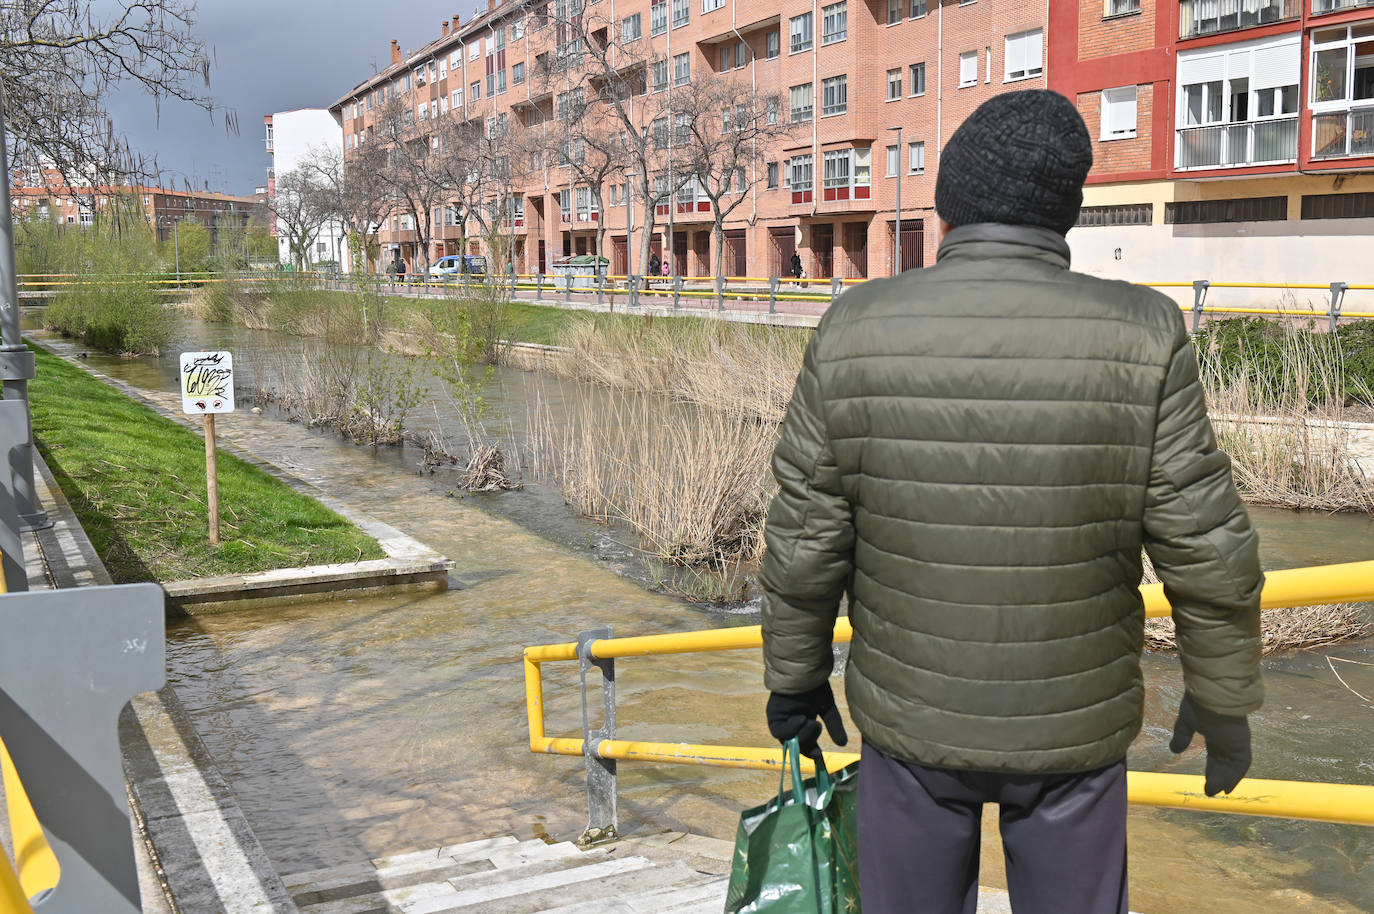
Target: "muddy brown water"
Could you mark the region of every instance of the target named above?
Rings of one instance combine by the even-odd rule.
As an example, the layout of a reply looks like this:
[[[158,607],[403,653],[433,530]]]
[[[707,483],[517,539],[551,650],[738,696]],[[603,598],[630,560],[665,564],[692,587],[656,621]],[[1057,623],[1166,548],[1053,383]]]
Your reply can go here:
[[[219,433],[436,548],[457,562],[449,592],[321,601],[208,616],[175,625],[168,632],[169,677],[275,865],[285,874],[491,834],[575,838],[585,823],[584,773],[580,759],[529,754],[519,649],[526,645],[571,640],[580,629],[611,624],[618,634],[670,632],[758,622],[752,606],[702,607],[646,590],[632,552],[609,530],[579,519],[556,494],[535,487],[498,496],[451,498],[441,476],[418,476],[411,454],[360,448],[245,409],[219,422]],[[1132,808],[1131,818],[1132,908],[1143,912],[1374,911],[1374,828]],[[1374,698],[1374,642],[1266,657],[1267,704],[1253,716],[1256,777],[1374,784],[1374,705],[1353,693]],[[760,664],[755,651],[631,659],[617,663],[622,738],[767,746]],[[621,764],[620,819],[624,833],[676,828],[731,839],[739,810],[768,796],[777,781],[765,773],[667,765]],[[1371,558],[1374,548],[1374,519],[1256,509],[1267,568]],[[89,359],[99,369],[172,400],[176,348],[232,348],[241,373],[274,342],[270,335],[187,320],[178,326],[179,345],[160,360]],[[1135,770],[1200,773],[1203,757],[1195,750],[1174,758],[1166,746],[1182,686],[1175,658],[1147,653],[1147,720],[1129,758]],[[549,734],[578,735],[580,724],[576,669],[567,663],[544,668]],[[506,372],[493,380],[490,398],[498,413],[519,416],[534,383],[527,375]],[[989,828],[982,882],[1002,885],[994,830]]]

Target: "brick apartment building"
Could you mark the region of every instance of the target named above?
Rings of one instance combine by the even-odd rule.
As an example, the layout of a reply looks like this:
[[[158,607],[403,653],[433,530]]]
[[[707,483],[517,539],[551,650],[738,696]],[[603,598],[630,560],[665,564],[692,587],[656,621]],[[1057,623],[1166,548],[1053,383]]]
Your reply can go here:
[[[32,213],[61,225],[90,226],[104,213],[110,212],[120,200],[128,201],[133,212],[141,211],[148,224],[156,231],[159,242],[173,239],[175,223],[192,219],[209,228],[212,246],[217,243],[219,229],[230,224],[245,230],[259,204],[256,197],[233,196],[219,193],[183,191],[139,185],[70,187],[63,185],[55,174],[36,176],[17,173],[11,191],[14,216],[20,218]]]
[[[1095,159],[1079,227],[1069,234],[1076,260],[1094,271],[1135,280],[1215,280],[1287,282],[1369,281],[1359,270],[1374,232],[1374,10],[1363,0],[1049,0],[1048,87],[1076,100],[1095,141]]]
[[[698,74],[727,74],[743,94],[780,96],[780,116],[795,132],[766,152],[761,174],[726,222],[725,264],[712,264],[710,205],[688,187],[657,207],[654,250],[671,249],[676,273],[688,275],[784,275],[793,250],[800,254],[808,277],[887,275],[894,271],[896,206],[900,181],[904,268],[931,264],[938,244],[932,203],[940,149],[964,117],[995,92],[1044,87],[1046,7],[1003,0],[789,0],[779,5],[731,0],[597,0],[578,8],[576,0],[554,0],[553,4],[493,0],[485,12],[465,25],[456,17],[442,24],[440,37],[408,55],[392,42],[390,67],[359,84],[331,108],[342,124],[346,156],[373,140],[380,106],[397,97],[422,121],[434,126],[446,118],[529,125],[529,129],[558,130],[555,91],[535,75],[548,72],[550,48],[560,52],[579,39],[620,45],[627,57],[649,62],[644,94],[690,92]],[[622,178],[604,189],[602,212],[595,212],[565,166],[543,162],[509,187],[506,226],[515,233],[514,257],[518,271],[544,270],[559,256],[593,251],[595,230],[604,219],[612,272],[637,267],[643,204]],[[408,216],[392,212],[379,232],[383,260],[399,253],[415,270],[418,238]],[[437,212],[427,261],[456,252],[464,231]],[[627,239],[626,202],[630,203],[632,228]],[[663,245],[672,217],[672,245]]]

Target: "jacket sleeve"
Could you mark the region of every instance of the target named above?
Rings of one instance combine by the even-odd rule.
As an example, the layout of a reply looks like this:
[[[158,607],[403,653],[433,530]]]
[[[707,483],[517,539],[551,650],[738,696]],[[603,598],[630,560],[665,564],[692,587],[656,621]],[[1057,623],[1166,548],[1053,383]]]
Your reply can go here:
[[[1258,709],[1264,697],[1260,673],[1259,600],[1263,582],[1257,551],[1258,540],[1235,488],[1229,457],[1219,449],[1208,417],[1194,352],[1179,317],[1170,364],[1161,390],[1144,518],[1144,545],[1161,579],[1172,609],[1185,686],[1199,704],[1216,713],[1240,716]]]
[[[767,549],[761,568],[763,645],[767,689],[790,694],[804,692],[825,682],[833,668],[832,632],[840,603],[850,580],[854,539],[851,505],[842,492],[837,464],[828,437],[815,355],[820,332],[809,343],[771,464],[779,489],[768,514],[765,536]]]

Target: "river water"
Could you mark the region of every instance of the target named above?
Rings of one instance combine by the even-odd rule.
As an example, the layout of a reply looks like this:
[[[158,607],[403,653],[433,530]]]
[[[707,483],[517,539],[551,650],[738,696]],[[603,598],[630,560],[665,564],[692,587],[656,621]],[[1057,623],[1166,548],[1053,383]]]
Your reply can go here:
[[[409,449],[368,450],[245,408],[217,423],[220,434],[432,546],[457,562],[449,592],[322,601],[206,616],[176,624],[168,632],[169,677],[277,869],[289,873],[496,834],[574,839],[585,824],[584,774],[580,759],[531,755],[527,749],[520,649],[526,645],[570,640],[582,629],[610,624],[618,634],[670,632],[758,622],[752,606],[712,607],[684,603],[643,587],[644,571],[616,532],[581,519],[556,493],[537,486],[495,496],[452,497],[442,474],[421,475]],[[1374,829],[1132,808],[1131,819],[1132,908],[1141,912],[1374,911]],[[1374,784],[1374,705],[1353,693],[1374,698],[1374,642],[1266,658],[1267,702],[1253,717],[1256,777]],[[617,665],[621,738],[767,746],[760,659],[747,651],[625,660]],[[739,809],[763,800],[776,782],[764,773],[683,766],[620,765],[620,820],[623,833],[681,829],[732,839]],[[1374,548],[1374,520],[1256,509],[1266,568],[1370,558]],[[159,359],[89,358],[93,367],[172,400],[178,349],[232,348],[241,383],[282,347],[269,334],[186,319],[170,354]],[[1182,688],[1176,658],[1147,653],[1146,725],[1129,758],[1135,770],[1200,773],[1203,759],[1195,750],[1175,759],[1166,746]],[[501,372],[489,383],[488,400],[510,430],[521,428],[534,395],[557,402],[557,383],[518,372]],[[578,735],[580,716],[575,665],[550,663],[544,670],[549,735]],[[988,834],[982,882],[1003,885],[994,834]]]

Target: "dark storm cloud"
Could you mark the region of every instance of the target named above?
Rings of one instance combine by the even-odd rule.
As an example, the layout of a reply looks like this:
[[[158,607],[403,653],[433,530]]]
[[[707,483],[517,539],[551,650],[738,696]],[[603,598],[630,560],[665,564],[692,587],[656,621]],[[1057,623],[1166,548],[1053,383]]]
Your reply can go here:
[[[249,195],[264,180],[269,161],[264,149],[262,116],[269,113],[308,107],[327,107],[374,71],[389,64],[389,40],[396,37],[407,53],[439,36],[441,21],[458,12],[469,22],[476,8],[471,0],[329,0],[199,0],[197,35],[215,50],[210,92],[219,104],[233,110],[239,124],[237,133],[226,130],[222,111],[212,118],[200,109],[181,103],[163,104],[160,116],[146,96],[126,90],[108,105],[118,127],[140,153],[155,154],[170,183],[192,182],[197,188],[208,182],[212,190]],[[92,4],[97,14],[115,7],[113,0],[97,0]]]

